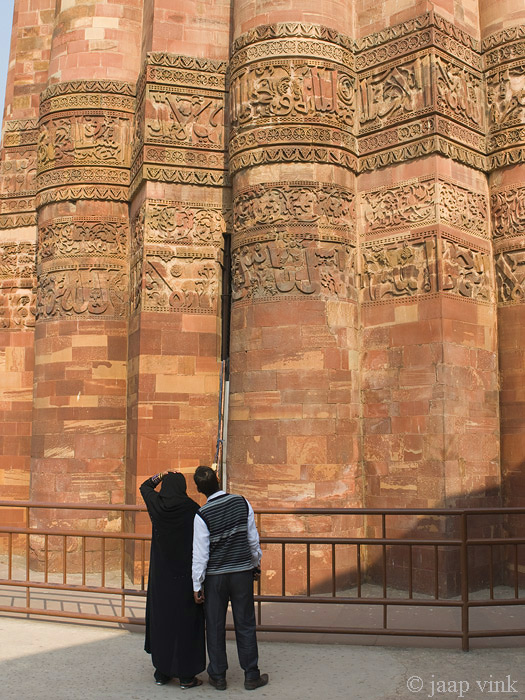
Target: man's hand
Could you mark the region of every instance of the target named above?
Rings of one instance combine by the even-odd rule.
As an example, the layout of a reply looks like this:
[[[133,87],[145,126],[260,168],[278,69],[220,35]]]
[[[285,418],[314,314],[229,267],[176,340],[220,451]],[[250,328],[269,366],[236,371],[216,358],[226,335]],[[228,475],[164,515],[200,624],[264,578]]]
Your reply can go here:
[[[254,581],[260,581],[261,571],[260,567],[254,567],[253,572],[253,577]]]
[[[205,599],[202,589],[198,591],[194,591],[194,597],[195,603],[199,604],[203,604]]]

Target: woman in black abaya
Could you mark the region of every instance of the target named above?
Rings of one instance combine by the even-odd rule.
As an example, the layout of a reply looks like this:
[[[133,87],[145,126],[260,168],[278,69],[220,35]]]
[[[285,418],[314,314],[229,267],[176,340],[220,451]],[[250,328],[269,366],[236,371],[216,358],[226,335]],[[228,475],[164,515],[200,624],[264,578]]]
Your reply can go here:
[[[176,676],[184,689],[202,685],[196,675],[205,669],[204,617],[202,605],[197,605],[194,600],[191,571],[192,557],[193,519],[200,505],[187,496],[185,475],[177,472],[164,472],[148,479],[141,485],[140,490],[147,507],[152,523],[152,537],[146,611],[146,626],[145,651],[151,654],[155,672],[155,682],[161,686]],[[154,489],[162,481],[160,493]]]

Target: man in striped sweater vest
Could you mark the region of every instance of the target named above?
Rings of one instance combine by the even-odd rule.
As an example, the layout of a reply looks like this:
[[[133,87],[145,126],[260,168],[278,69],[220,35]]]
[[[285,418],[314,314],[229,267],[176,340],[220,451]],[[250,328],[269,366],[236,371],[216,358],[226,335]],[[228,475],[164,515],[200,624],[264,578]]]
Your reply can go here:
[[[231,601],[239,661],[245,673],[245,689],[252,690],[268,684],[268,675],[259,673],[253,589],[253,582],[260,574],[261,551],[252,507],[242,496],[229,494],[220,489],[216,474],[210,467],[200,466],[193,475],[198,491],[207,496],[207,501],[196,514],[194,524],[192,577],[195,601],[205,605],[207,644],[209,660],[208,671],[210,684],[218,690],[225,690],[227,663],[225,630],[228,602]]]

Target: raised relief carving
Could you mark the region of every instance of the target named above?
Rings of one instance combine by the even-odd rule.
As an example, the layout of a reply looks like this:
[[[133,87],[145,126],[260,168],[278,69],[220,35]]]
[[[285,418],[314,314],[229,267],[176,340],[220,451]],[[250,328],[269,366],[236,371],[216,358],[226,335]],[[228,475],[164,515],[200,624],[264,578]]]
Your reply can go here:
[[[219,287],[218,281],[219,277],[218,263],[214,260],[185,259],[177,256],[174,251],[165,249],[161,251],[148,250],[145,263],[144,297],[143,308],[149,311],[182,311],[189,313],[215,314],[217,310],[218,293]]]
[[[497,255],[495,259],[495,264],[498,294],[498,301],[501,303],[523,303],[525,300],[525,250],[520,249],[518,250],[502,252]]]
[[[0,193],[5,196],[10,197],[18,197],[34,193],[35,189],[36,165],[36,151],[32,149],[23,150],[21,151],[9,149],[5,149],[3,154],[4,158],[1,164],[0,173]]]
[[[525,234],[525,187],[514,187],[500,191],[493,192],[491,196],[492,232],[494,239],[523,235]]]
[[[442,291],[457,294],[463,297],[483,301],[491,301],[493,297],[490,270],[490,257],[488,253],[481,251],[477,251],[447,239],[442,240]]]
[[[239,193],[234,202],[234,223],[236,231],[257,226],[269,226],[286,223],[306,223],[333,226],[341,226],[353,231],[355,224],[355,210],[354,195],[348,190],[338,186],[307,183],[266,183]]]
[[[332,244],[277,234],[276,240],[265,242],[243,245],[232,253],[232,300],[236,302],[244,300],[269,300],[283,294],[308,298],[312,295],[319,297],[333,297],[343,300],[356,298],[356,270],[355,249],[349,245],[336,243]]]
[[[235,130],[248,125],[257,125],[269,120],[301,121],[306,120],[327,123],[333,123],[341,128],[352,128],[355,118],[355,80],[352,74],[337,66],[282,59],[279,64],[275,63],[261,62],[236,73],[232,78],[230,89],[231,123]]]
[[[19,329],[30,328],[34,327],[35,312],[35,245],[30,243],[2,243],[0,247],[0,328],[8,328]]]
[[[435,220],[435,181],[416,181],[395,187],[362,194],[363,212],[366,224],[366,232],[370,233],[382,229],[397,227],[421,225]]]
[[[128,277],[120,266],[79,263],[75,269],[53,269],[40,273],[37,297],[37,319],[42,320],[76,316],[85,317],[124,318],[127,312],[128,300]]]
[[[359,80],[359,113],[360,131],[364,132],[383,127],[394,121],[404,119],[410,116],[417,116],[432,106],[431,89],[430,56],[426,55],[421,55],[410,61],[395,64],[383,70],[365,76]]]
[[[435,291],[435,286],[433,270],[435,263],[435,239],[416,241],[406,241],[387,245],[383,242],[366,246],[363,253],[362,268],[362,297],[364,302],[369,302],[406,297],[427,293]]]
[[[488,204],[486,196],[448,182],[440,181],[439,186],[439,218],[453,226],[484,236],[488,236]]]
[[[87,256],[108,256],[122,258],[126,256],[127,247],[128,225],[126,221],[99,220],[95,221],[68,218],[55,220],[49,223],[39,226],[39,258],[42,263],[57,258]]]
[[[176,145],[185,145],[208,148],[222,149],[224,145],[224,138],[223,117],[224,105],[223,100],[203,95],[181,95],[158,91],[150,89],[149,98],[155,115],[150,119],[146,119],[146,137],[148,141]]]
[[[147,242],[163,242],[186,245],[202,245],[220,247],[223,241],[223,237],[226,231],[226,222],[222,212],[211,208],[188,207],[181,203],[177,206],[171,206],[151,204],[148,208]]]
[[[437,97],[437,106],[439,110],[458,119],[479,130],[483,129],[482,112],[482,100],[481,79],[465,68],[451,61],[446,60],[438,54],[435,58]]]
[[[92,164],[129,167],[131,152],[131,124],[129,119],[107,113],[103,115],[80,115],[73,113],[65,118],[54,119],[41,124],[38,146],[38,168],[39,172],[58,166]]]
[[[487,96],[489,107],[489,127],[493,130],[525,123],[525,65],[514,65],[487,77]]]

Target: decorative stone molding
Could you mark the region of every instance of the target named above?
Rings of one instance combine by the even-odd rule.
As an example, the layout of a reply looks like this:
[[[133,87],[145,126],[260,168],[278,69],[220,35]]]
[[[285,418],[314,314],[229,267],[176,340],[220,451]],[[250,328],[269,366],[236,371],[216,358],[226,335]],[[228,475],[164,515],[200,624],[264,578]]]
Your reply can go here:
[[[406,237],[395,242],[370,242],[365,244],[362,252],[361,275],[361,297],[363,302],[377,302],[435,292],[437,288],[435,276],[436,248],[436,239],[434,235],[429,235],[413,239]]]
[[[133,145],[130,198],[132,198],[144,180],[152,180],[170,183],[191,183],[222,188],[227,184],[224,110],[226,99],[226,62],[160,53],[150,53],[138,85],[138,102]]]
[[[502,251],[495,256],[495,263],[498,297],[499,304],[508,304],[525,303],[525,248],[514,250]]]
[[[491,197],[492,235],[494,240],[501,240],[521,236],[525,236],[525,187],[515,185],[502,189],[492,190]]]
[[[0,243],[0,328],[21,330],[33,327],[35,318],[35,245],[31,243],[6,243]]]

